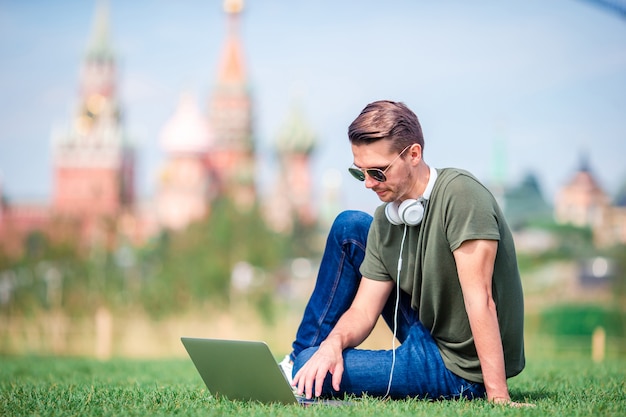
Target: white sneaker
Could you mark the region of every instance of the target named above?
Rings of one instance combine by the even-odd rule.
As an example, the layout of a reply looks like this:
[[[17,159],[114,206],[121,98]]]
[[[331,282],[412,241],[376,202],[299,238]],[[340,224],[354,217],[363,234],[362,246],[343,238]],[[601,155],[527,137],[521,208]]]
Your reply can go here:
[[[278,364],[281,370],[288,382],[291,387],[293,383],[293,363],[289,355],[286,355],[284,359]]]

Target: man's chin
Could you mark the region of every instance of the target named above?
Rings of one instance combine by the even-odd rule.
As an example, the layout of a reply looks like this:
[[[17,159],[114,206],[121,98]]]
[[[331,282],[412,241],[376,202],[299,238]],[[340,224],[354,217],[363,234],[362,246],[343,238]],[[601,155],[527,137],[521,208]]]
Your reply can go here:
[[[393,194],[388,191],[382,190],[384,191],[375,191],[375,192],[380,200],[383,202],[391,202],[395,199],[393,199]]]

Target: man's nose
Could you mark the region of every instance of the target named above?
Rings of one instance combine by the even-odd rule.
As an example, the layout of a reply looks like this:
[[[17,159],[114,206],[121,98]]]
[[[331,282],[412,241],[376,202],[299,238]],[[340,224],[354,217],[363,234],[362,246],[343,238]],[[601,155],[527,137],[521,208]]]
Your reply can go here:
[[[369,189],[370,189],[378,184],[379,182],[372,178],[369,174],[365,173],[365,187]]]

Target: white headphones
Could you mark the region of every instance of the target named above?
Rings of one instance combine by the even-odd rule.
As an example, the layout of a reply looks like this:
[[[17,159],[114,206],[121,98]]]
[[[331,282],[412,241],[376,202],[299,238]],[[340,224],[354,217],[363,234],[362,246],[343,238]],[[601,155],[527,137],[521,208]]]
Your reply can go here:
[[[401,203],[396,202],[388,203],[385,208],[385,213],[389,222],[394,225],[400,225],[405,224],[409,226],[414,226],[419,224],[423,220],[424,211],[423,198],[418,199],[409,199],[405,200]]]
[[[429,199],[438,174],[435,168],[430,167],[430,174],[428,183],[422,196],[418,199],[408,199],[401,202],[402,203],[397,202],[387,203],[385,207],[385,213],[389,222],[394,225],[403,225],[414,226],[420,224],[424,215],[424,207],[425,201]]]

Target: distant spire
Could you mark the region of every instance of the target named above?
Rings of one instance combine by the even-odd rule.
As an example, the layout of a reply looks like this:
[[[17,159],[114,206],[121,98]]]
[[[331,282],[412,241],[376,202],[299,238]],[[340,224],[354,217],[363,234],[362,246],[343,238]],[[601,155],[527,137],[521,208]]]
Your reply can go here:
[[[224,3],[224,9],[226,13],[235,14],[241,13],[243,9],[244,5],[244,1],[242,0],[225,0]]]
[[[217,148],[226,149],[236,149],[247,152],[253,148],[252,139],[252,120],[251,103],[243,56],[243,44],[239,35],[239,21],[244,3],[240,0],[225,0],[224,5],[228,27],[226,37],[218,64],[217,81],[209,105],[209,119],[215,134],[215,144]]]
[[[491,172],[491,179],[496,187],[503,187],[507,179],[507,174],[506,170],[507,164],[507,159],[506,154],[507,148],[505,126],[505,120],[498,120],[495,127],[496,132],[496,136],[493,142],[492,147]]]
[[[584,151],[581,151],[579,161],[579,171],[581,172],[585,172],[589,173],[591,171],[588,152]]]
[[[110,60],[114,59],[114,52],[110,43],[110,39],[109,4],[107,0],[99,0],[97,6],[92,28],[92,32],[87,51],[87,59]]]
[[[239,19],[240,15],[243,10],[243,0],[225,0],[224,5],[224,9],[228,16],[228,35],[222,55],[218,77],[218,83],[223,86],[226,85],[244,85],[246,80],[245,73],[245,68],[241,43],[239,37]]]

